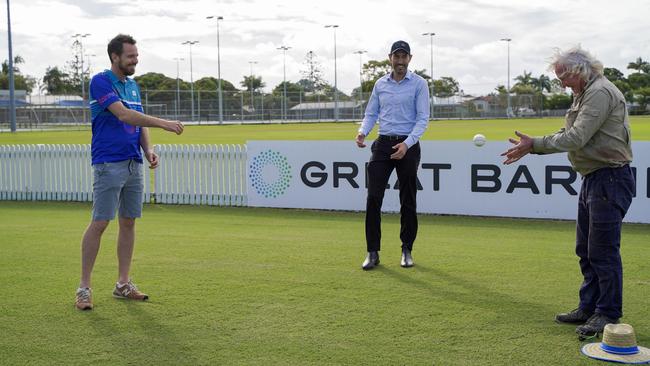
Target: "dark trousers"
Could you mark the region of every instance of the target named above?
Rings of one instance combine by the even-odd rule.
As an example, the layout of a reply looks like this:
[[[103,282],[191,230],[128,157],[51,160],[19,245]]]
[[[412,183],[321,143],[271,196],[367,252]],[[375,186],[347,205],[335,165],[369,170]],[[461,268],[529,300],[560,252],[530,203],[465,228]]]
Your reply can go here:
[[[630,167],[627,165],[619,168],[603,168],[586,176],[583,180],[579,200],[576,242],[576,250],[584,280],[579,290],[580,300],[579,307],[586,311],[595,311],[615,320],[622,316],[622,264],[620,254],[620,244],[622,221],[631,203],[635,188],[635,181]]]
[[[368,165],[368,190],[365,225],[367,246],[367,251],[379,251],[381,240],[381,209],[385,192],[391,172],[396,168],[399,185],[401,222],[400,238],[402,243],[402,247],[411,250],[417,234],[418,224],[416,210],[417,178],[417,172],[420,161],[420,147],[419,142],[409,148],[405,156],[399,160],[390,159],[390,155],[396,151],[392,147],[397,144],[404,141],[405,137],[392,139],[381,136],[371,144],[372,155]]]

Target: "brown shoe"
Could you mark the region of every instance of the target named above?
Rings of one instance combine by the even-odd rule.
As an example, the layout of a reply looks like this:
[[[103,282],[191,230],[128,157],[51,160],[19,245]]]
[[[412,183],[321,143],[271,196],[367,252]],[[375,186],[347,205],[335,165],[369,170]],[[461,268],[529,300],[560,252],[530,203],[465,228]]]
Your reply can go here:
[[[113,292],[113,297],[121,299],[128,299],[142,301],[148,300],[148,295],[145,294],[139,291],[136,285],[129,280],[126,284],[117,283]]]
[[[78,288],[76,294],[76,298],[75,305],[77,309],[82,310],[93,310],[92,297],[92,290],[89,288]]]

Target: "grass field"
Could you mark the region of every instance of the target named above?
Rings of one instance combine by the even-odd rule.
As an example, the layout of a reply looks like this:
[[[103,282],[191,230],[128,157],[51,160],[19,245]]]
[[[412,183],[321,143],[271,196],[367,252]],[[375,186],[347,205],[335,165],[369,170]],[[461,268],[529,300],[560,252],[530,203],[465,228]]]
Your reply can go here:
[[[382,266],[369,273],[359,269],[365,253],[362,214],[290,210],[146,205],[144,218],[140,221],[133,270],[134,281],[152,297],[149,303],[117,301],[110,296],[116,275],[115,225],[106,232],[94,273],[95,309],[91,312],[77,312],[73,306],[74,291],[78,283],[80,237],[89,218],[90,204],[0,202],[1,239],[0,270],[3,285],[0,300],[0,363],[4,365],[106,365],[129,364],[178,365],[597,365],[580,354],[574,327],[553,323],[554,313],[575,307],[581,275],[573,252],[574,226],[572,222],[433,216],[422,216],[418,240],[414,249],[415,268],[399,268],[398,216],[385,215]],[[641,345],[650,345],[650,320],[647,315],[647,302],[650,297],[650,255],[647,249],[650,225],[624,225],[622,252],[625,266],[625,321],[634,325]]]
[[[281,124],[252,125],[188,126],[182,136],[178,136],[156,129],[152,129],[152,141],[157,144],[241,144],[249,140],[353,140],[359,125],[349,122],[333,123]],[[490,140],[505,140],[513,135],[514,129],[533,135],[544,135],[553,133],[563,126],[563,118],[548,118],[544,119],[457,120],[443,120],[431,122],[422,140],[469,140],[477,133],[482,133]],[[0,133],[0,144],[89,144],[92,133],[88,130],[65,130],[55,131],[8,133]],[[650,117],[631,117],[633,140],[650,141]],[[376,127],[370,137],[374,139],[377,132]]]
[[[591,365],[600,364],[581,355],[574,327],[553,323],[554,313],[575,308],[581,276],[574,253],[574,222],[443,216],[420,216],[420,232],[414,249],[415,268],[399,268],[399,216],[384,215],[382,266],[366,273],[359,268],[365,254],[362,213],[264,209],[147,205],[139,226],[133,269],[134,281],[152,297],[149,303],[132,303],[112,299],[111,292],[116,276],[115,223],[108,228],[93,276],[95,311],[77,312],[72,305],[79,275],[80,239],[92,209],[88,203],[0,202],[0,276],[2,283],[0,301],[0,365],[150,364],[155,365]],[[153,143],[168,144],[243,143],[248,140],[352,140],[358,125],[351,123],[321,124],[190,126],[181,137],[154,130]],[[650,225],[624,224],[622,251],[625,270],[623,321],[631,323],[637,331],[639,344],[650,347],[650,320],[647,316],[647,303],[650,296],[650,255],[647,249]],[[557,130],[562,124],[562,119],[437,121],[430,124],[424,140],[464,140],[480,132],[492,140],[505,140],[516,129],[538,136]],[[89,144],[90,130],[0,133],[0,144]],[[632,118],[634,140],[650,140],[650,118]]]

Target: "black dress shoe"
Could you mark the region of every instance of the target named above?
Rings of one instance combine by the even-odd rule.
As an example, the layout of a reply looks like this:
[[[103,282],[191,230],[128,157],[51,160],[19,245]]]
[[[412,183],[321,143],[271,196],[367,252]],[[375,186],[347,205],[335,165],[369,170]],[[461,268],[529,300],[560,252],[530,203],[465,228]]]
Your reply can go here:
[[[577,308],[567,313],[563,313],[557,314],[555,318],[556,322],[561,323],[580,324],[584,324],[593,314],[593,312],[588,312],[583,310],[579,308]]]
[[[407,249],[403,249],[402,252],[401,260],[400,265],[405,268],[412,267],[414,264],[413,259],[411,253],[411,251]]]
[[[596,313],[590,317],[585,324],[577,327],[576,332],[580,340],[584,340],[597,337],[599,333],[603,333],[605,325],[612,323],[614,324],[618,323],[618,319],[614,319],[598,313]]]
[[[370,251],[372,252],[368,252],[368,254],[362,265],[362,269],[364,270],[368,270],[372,269],[380,263],[379,257],[379,253],[376,251]]]

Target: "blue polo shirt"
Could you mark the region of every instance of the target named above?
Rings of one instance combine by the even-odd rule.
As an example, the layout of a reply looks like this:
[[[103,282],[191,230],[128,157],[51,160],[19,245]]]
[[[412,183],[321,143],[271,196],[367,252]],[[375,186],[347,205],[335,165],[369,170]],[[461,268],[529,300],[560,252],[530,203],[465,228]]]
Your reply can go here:
[[[92,135],[91,152],[93,165],[110,162],[115,162],[134,159],[142,164],[142,157],[140,147],[140,127],[131,125],[121,121],[108,110],[108,106],[118,101],[127,108],[143,112],[139,89],[134,79],[126,78],[123,82],[110,70],[106,70],[92,77],[89,87],[90,108],[92,119]]]

